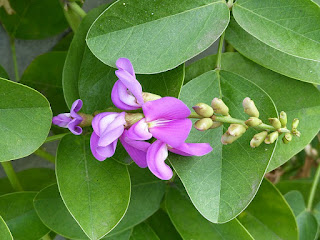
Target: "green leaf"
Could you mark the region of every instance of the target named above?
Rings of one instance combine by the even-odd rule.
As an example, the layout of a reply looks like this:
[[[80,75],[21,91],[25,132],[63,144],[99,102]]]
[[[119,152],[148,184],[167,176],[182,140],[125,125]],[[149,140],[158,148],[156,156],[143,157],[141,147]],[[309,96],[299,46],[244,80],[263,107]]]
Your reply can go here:
[[[160,209],[147,220],[148,225],[150,226],[159,237],[162,240],[179,240],[183,239],[181,237],[173,225],[168,215],[164,210]]]
[[[49,132],[51,124],[52,114],[49,104],[45,97],[36,91],[26,86],[0,78],[0,116],[1,114],[0,123],[1,138],[0,143],[0,161],[7,161],[28,156],[41,146],[41,145],[45,140]]]
[[[102,162],[100,162],[94,158],[90,150],[89,138],[85,136],[66,135],[60,142],[57,153],[56,166],[56,172],[59,189],[61,196],[69,211],[90,239],[99,239],[105,235],[114,228],[124,215],[128,207],[130,196],[130,181],[127,167],[110,159]]]
[[[72,239],[88,239],[88,238],[74,219],[69,212],[62,200],[56,183],[47,187],[42,190],[35,196],[34,201],[34,206],[37,213],[43,223],[51,230],[55,232],[64,237]]]
[[[4,68],[0,65],[0,78],[2,78],[9,79],[9,78],[8,74]]]
[[[129,240],[132,232],[132,229],[128,229],[130,230],[127,230],[118,234],[107,237],[109,236],[107,236],[101,239],[110,240]]]
[[[317,220],[319,227],[320,225],[320,202],[318,202],[315,206],[313,210],[313,214]]]
[[[296,57],[283,52],[269,46],[260,41],[253,36],[249,34],[238,25],[236,21],[232,18],[229,25],[228,29],[226,32],[226,38],[231,45],[248,58],[261,65],[274,71],[292,78],[298,79],[302,81],[314,83],[320,83],[320,62]]]
[[[312,240],[316,239],[317,234],[318,230],[318,223],[316,218],[308,211],[307,210],[303,198],[302,194],[298,191],[291,191],[286,194],[285,193],[285,197],[295,214],[299,231],[299,240]]]
[[[20,82],[29,86],[39,91],[46,96],[50,103],[53,111],[53,114],[56,115],[63,112],[66,112],[68,108],[65,103],[62,87],[62,81],[61,79],[63,67],[66,56],[66,52],[50,52],[39,56],[34,59],[25,71],[22,76]]]
[[[142,223],[134,227],[130,237],[130,240],[160,240],[159,238],[149,225],[145,223]]]
[[[131,179],[131,183],[132,185],[130,203],[127,211],[125,215],[121,221],[117,226],[110,234],[110,235],[121,232],[125,230],[129,229],[142,222],[152,215],[160,208],[160,204],[164,194],[165,190],[165,183],[153,175],[148,168],[144,169],[139,167],[133,163],[128,167]]]
[[[17,173],[17,176],[21,184],[22,188],[26,191],[39,191],[45,187],[51,184],[56,182],[55,174],[54,170],[45,168],[35,168],[31,169],[28,169]],[[2,195],[8,193],[15,192],[15,191],[12,187],[8,179],[9,178],[1,178],[0,181],[0,195]]]
[[[320,7],[310,1],[300,0],[294,1],[286,0],[259,2],[252,0],[238,0],[233,7],[233,15],[237,23],[247,32],[252,36],[241,38],[246,34],[238,33],[242,30],[232,33],[234,28],[231,25],[231,35],[227,38],[231,44],[240,49],[244,49],[243,54],[247,54],[249,48],[252,53],[248,53],[248,57],[272,69],[288,76],[310,82],[320,83],[320,73],[319,69],[320,65],[320,32],[317,30],[320,23]],[[237,40],[242,43],[237,44]],[[300,67],[295,70],[294,67]],[[253,54],[259,56],[254,57]],[[301,73],[296,72],[301,70]]]
[[[14,240],[32,240],[39,239],[48,233],[49,233],[49,229],[43,225],[41,221],[35,211],[33,205],[33,200],[37,192],[16,192],[0,196],[0,214],[4,220],[7,224],[13,236]]]
[[[245,78],[255,83],[267,93],[271,98],[276,106],[277,112],[284,111],[288,114],[288,127],[291,127],[291,121],[295,118],[300,119],[299,130],[302,133],[300,138],[295,138],[288,144],[283,144],[282,141],[278,141],[276,150],[267,170],[270,171],[280,166],[303,149],[316,135],[320,129],[320,96],[319,92],[313,85],[294,80],[264,68],[256,64],[236,53],[226,53],[222,55],[222,69],[232,72]],[[186,82],[210,70],[215,64],[216,60],[216,56],[212,55],[193,64],[186,69]]]
[[[184,240],[198,239],[201,240],[209,239],[216,240],[214,239],[233,240],[235,239],[240,240],[254,240],[251,236],[246,230],[240,223],[237,219],[232,220],[227,223],[221,224],[215,224],[210,222],[202,216],[200,214],[194,207],[188,198],[188,197],[182,188],[178,188],[175,186],[169,189],[167,193],[165,203],[168,214],[173,223],[180,234]]]
[[[106,7],[106,4],[90,12],[84,19],[77,31],[71,44],[65,64],[63,75],[63,85],[65,97],[69,108],[75,100],[80,98],[84,101],[84,105],[82,111],[89,113],[99,110],[103,110],[113,106],[110,96],[112,88],[117,78],[115,74],[116,69],[110,67],[104,64],[94,56],[85,44],[85,36],[90,26],[94,20]],[[142,85],[144,91],[149,92],[147,91],[164,96],[171,96],[178,97],[180,92],[184,77],[184,66],[182,65],[170,71],[158,74],[148,75],[137,75],[137,78]]]
[[[64,16],[62,6],[58,0],[15,0],[10,2],[11,6],[15,12],[9,16],[4,9],[0,7],[0,20],[4,27],[11,37],[23,39],[37,39],[46,38],[57,34],[61,32],[68,27],[67,23]]]
[[[246,210],[239,215],[238,219],[242,224],[256,240],[279,239],[287,240],[291,240],[298,239],[298,230],[294,215],[291,210],[284,198],[281,194],[268,180],[264,180],[257,194]]]
[[[3,240],[13,240],[12,234],[11,233],[7,225],[4,221],[2,217],[0,215],[0,238]]]
[[[96,57],[109,66],[115,67],[116,60],[120,57],[125,57],[131,60],[137,73],[156,73],[165,71],[174,68],[189,59],[208,48],[223,32],[229,23],[229,10],[225,2],[221,0],[182,1],[176,0],[150,1],[131,0],[119,0],[102,13],[94,23],[90,29],[87,36],[87,44]]]
[[[310,180],[287,180],[283,181],[280,181],[276,186],[281,192],[283,195],[293,190],[295,190],[299,191],[302,195],[304,199],[305,203],[306,201],[307,203],[310,192],[312,184],[312,181]],[[320,200],[320,185],[317,185],[316,194],[315,192],[314,202],[319,202]]]
[[[250,202],[256,194],[274,150],[275,145],[262,145],[261,147],[253,149],[250,146],[250,141],[257,131],[250,128],[240,139],[229,145],[222,145],[221,140],[221,136],[228,126],[226,123],[222,129],[222,127],[208,131],[204,134],[193,128],[187,142],[205,142],[212,143],[213,148],[212,152],[202,157],[184,157],[176,155],[170,155],[170,161],[184,185],[193,203],[200,213],[210,221],[217,223],[223,223],[229,221],[238,215]],[[191,107],[200,102],[206,103],[210,103],[214,97],[219,97],[221,91],[223,100],[229,108],[231,116],[245,120],[249,117],[243,112],[242,102],[244,98],[248,96],[254,100],[256,105],[260,110],[260,116],[263,121],[267,122],[268,117],[276,117],[277,113],[272,101],[267,94],[252,82],[238,75],[225,71],[209,71],[186,84],[182,89],[181,96],[181,100]]]

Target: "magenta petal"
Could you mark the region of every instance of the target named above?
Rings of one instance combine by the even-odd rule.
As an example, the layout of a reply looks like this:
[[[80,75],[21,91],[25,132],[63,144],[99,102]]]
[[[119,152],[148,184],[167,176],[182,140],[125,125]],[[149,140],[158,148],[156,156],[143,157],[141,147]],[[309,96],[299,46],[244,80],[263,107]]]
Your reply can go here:
[[[166,143],[165,143],[161,141],[157,140],[150,146],[147,152],[147,163],[150,170],[155,176],[163,180],[168,180],[172,178],[173,174],[172,170],[169,166],[165,164],[165,161],[168,155],[168,151]]]
[[[133,66],[129,59],[125,58],[120,58],[116,61],[116,65],[118,69],[120,69],[124,70],[128,72],[135,77],[135,74]]]
[[[149,127],[149,130],[153,136],[154,137],[166,143],[172,147],[177,147],[186,141],[187,138],[190,132],[192,127],[192,123],[190,119],[184,118],[186,119],[173,120],[161,121],[161,120],[153,122],[151,122],[151,124],[155,123],[155,125],[151,127]]]
[[[73,118],[76,118],[81,117],[76,113],[82,108],[83,104],[82,100],[80,99],[77,100],[73,103],[71,108],[70,113]]]
[[[94,132],[93,132],[90,139],[90,145],[91,151],[93,155],[97,160],[102,161],[106,159],[107,158],[103,156],[98,153],[97,152],[96,150],[98,146],[99,136]]]
[[[151,144],[147,142],[141,141],[136,141],[131,139],[127,137],[127,130],[125,130],[125,131],[121,137],[120,136],[120,140],[123,146],[132,159],[139,167],[143,168],[147,167],[146,155],[148,149]]]
[[[113,142],[117,140],[122,134],[124,130],[124,126],[120,126],[110,131],[104,133],[100,135],[100,138],[98,144],[99,146],[104,147],[109,145]]]
[[[178,119],[187,118],[190,114],[191,112],[187,106],[180,100],[176,98],[172,97],[164,97],[162,98],[157,100],[146,102],[143,106],[143,111],[146,117],[147,122],[149,122],[158,119]]]
[[[99,136],[100,136],[100,123],[101,119],[109,115],[113,114],[117,114],[119,113],[108,112],[104,112],[99,114],[98,114],[93,118],[92,122],[92,126],[95,133]]]
[[[70,121],[72,121],[72,118],[71,118],[69,113],[63,113],[61,114],[60,114],[52,118],[52,122],[53,124],[58,126],[61,127],[66,128]]]
[[[133,76],[126,71],[122,70],[117,70],[115,73],[119,79],[129,90],[135,97],[140,105],[143,105],[144,103],[142,95],[142,88],[140,84],[136,79],[135,76]]]
[[[123,102],[120,98],[119,88],[121,91],[121,88],[125,88],[125,90],[127,89],[123,83],[119,80],[114,84],[111,94],[111,98],[114,105],[118,108],[124,110],[135,110],[142,107],[139,105],[138,107],[137,105],[131,106]]]
[[[96,151],[99,155],[104,157],[105,158],[109,158],[113,156],[115,152],[118,140],[118,139],[116,140],[110,144],[106,146],[100,147],[102,146],[98,146],[96,149]]]
[[[148,140],[152,138],[152,134],[149,132],[148,125],[146,122],[146,120],[144,118],[142,119],[129,128],[127,135],[130,138],[134,140]]]
[[[79,126],[77,126],[81,123],[82,119],[75,119],[77,118],[73,119],[73,120],[69,122],[68,126],[67,126],[70,131],[75,135],[80,135],[82,132],[82,128]]]
[[[209,143],[184,143],[179,146],[175,148],[168,150],[176,154],[178,154],[184,156],[201,156],[205,155],[209,153],[213,150]]]

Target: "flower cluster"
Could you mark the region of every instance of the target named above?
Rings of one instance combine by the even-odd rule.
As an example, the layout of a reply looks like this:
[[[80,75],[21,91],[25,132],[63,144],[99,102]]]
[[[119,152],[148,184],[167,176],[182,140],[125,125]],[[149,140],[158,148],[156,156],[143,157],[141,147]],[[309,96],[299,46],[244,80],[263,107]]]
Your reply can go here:
[[[118,78],[112,90],[111,98],[115,106],[122,110],[134,110],[141,109],[144,114],[135,114],[123,112],[105,112],[97,114],[92,121],[93,132],[90,141],[90,145],[92,153],[97,160],[102,161],[114,155],[119,138],[121,143],[132,159],[138,166],[143,168],[148,167],[153,174],[159,178],[165,180],[171,179],[173,175],[171,168],[165,163],[168,155],[168,151],[185,156],[202,156],[212,151],[211,146],[207,143],[185,143],[192,127],[192,121],[188,118],[191,112],[188,107],[179,99],[172,97],[161,97],[157,95],[142,92],[142,88],[136,77],[132,64],[128,59],[120,58],[116,63],[118,70],[115,72]],[[73,107],[70,114],[61,114],[54,118],[53,123],[63,127],[69,126],[70,131],[76,134],[80,133],[73,130],[71,122],[78,119],[75,114],[82,107],[77,105],[76,111]],[[62,118],[61,116],[69,117],[64,123],[59,125],[56,118]],[[82,100],[78,100],[73,104],[77,104]]]

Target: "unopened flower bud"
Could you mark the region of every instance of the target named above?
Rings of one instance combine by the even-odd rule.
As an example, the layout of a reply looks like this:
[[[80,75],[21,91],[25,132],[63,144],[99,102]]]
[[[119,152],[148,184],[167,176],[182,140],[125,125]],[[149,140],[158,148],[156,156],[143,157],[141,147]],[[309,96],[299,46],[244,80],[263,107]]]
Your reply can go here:
[[[227,133],[228,131],[229,135],[234,136],[240,136],[246,131],[246,127],[240,124],[231,124],[229,127]]]
[[[284,141],[282,142],[286,144],[289,143],[292,139],[292,134],[290,133],[286,133],[282,139]]]
[[[270,118],[268,119],[271,125],[276,129],[280,129],[281,127],[281,123],[279,119],[275,118]]]
[[[284,128],[286,127],[287,123],[287,114],[283,111],[280,112],[280,117],[279,118],[281,123],[281,127]]]
[[[144,102],[147,102],[159,99],[162,97],[160,96],[152,93],[144,92],[143,91],[142,95]]]
[[[245,123],[247,126],[254,127],[259,125],[262,124],[262,120],[258,119],[260,118],[254,117],[250,117],[249,119],[245,121]]]
[[[129,127],[131,126],[143,118],[144,118],[144,115],[141,113],[127,113],[126,112],[125,117],[126,122],[125,127]]]
[[[267,137],[268,133],[267,131],[262,131],[264,132],[261,132],[257,134],[256,133],[250,142],[250,146],[253,148],[260,146],[265,139]]]
[[[241,135],[237,136],[233,136],[231,135],[227,132],[223,134],[221,138],[221,143],[225,145],[230,144],[232,143],[240,137],[241,137]]]
[[[195,128],[200,131],[204,131],[207,130],[212,127],[213,123],[213,122],[211,118],[203,118],[195,122]]]
[[[296,136],[299,137],[300,137],[301,133],[296,129],[292,129],[291,133]]]
[[[292,123],[292,130],[296,130],[298,127],[299,123],[299,119],[295,118]]]
[[[259,112],[254,103],[249,97],[246,97],[243,101],[242,106],[243,104],[244,112],[246,113],[250,116],[252,117],[256,117],[259,118]]]
[[[274,132],[273,132],[268,135],[267,136],[265,139],[265,143],[267,144],[271,144],[275,142],[277,139],[279,135],[280,134],[276,131]]]
[[[203,117],[208,118],[212,116],[214,111],[213,111],[212,107],[204,103],[200,103],[196,104],[193,108],[195,112],[199,115]]]
[[[223,124],[224,123],[220,122],[213,121],[213,123],[211,127],[209,128],[212,129],[217,128],[223,125]]]
[[[221,99],[215,98],[214,98],[211,103],[211,105],[215,113],[220,114],[226,116],[230,115],[229,114],[229,109]]]

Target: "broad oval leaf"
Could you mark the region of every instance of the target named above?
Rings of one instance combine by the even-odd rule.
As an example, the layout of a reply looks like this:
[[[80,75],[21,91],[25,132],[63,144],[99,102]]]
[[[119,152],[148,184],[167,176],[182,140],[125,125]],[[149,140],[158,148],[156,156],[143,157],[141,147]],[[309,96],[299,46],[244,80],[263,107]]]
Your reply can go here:
[[[0,217],[0,239],[5,240],[13,240],[13,237],[7,225],[1,216]]]
[[[159,238],[150,226],[146,223],[142,223],[133,228],[130,238],[130,240],[160,240]]]
[[[0,196],[0,214],[3,218],[7,224],[13,236],[14,240],[32,240],[39,239],[48,233],[50,230],[45,226],[43,224],[36,213],[33,206],[33,200],[37,192],[16,192]],[[29,230],[32,229],[32,231]]]
[[[17,172],[17,176],[21,184],[22,188],[26,191],[39,191],[45,187],[52,184],[56,182],[56,179],[54,170],[46,168],[32,168],[34,169],[29,169],[19,172]],[[12,187],[8,178],[1,178],[0,181],[0,195],[2,195],[8,193],[15,192],[15,191]]]
[[[227,26],[229,21],[229,10],[225,2],[221,0],[206,0],[196,1],[188,0],[182,2],[178,0],[147,1],[133,0],[119,0],[102,13],[89,30],[87,37],[87,43],[90,49],[96,57],[109,66],[115,67],[116,60],[120,57],[124,57],[128,58],[132,61],[137,73],[156,73],[165,71],[174,68],[189,59],[208,48],[223,32]]]
[[[233,7],[233,15],[238,24],[247,32],[263,43],[261,49],[264,44],[280,52],[280,56],[285,63],[296,59],[302,64],[312,65],[310,71],[317,71],[317,78],[314,82],[320,82],[319,76],[320,52],[320,32],[317,30],[320,23],[320,7],[311,1],[301,0],[294,1],[286,0],[273,1],[238,0]],[[283,55],[289,55],[288,59]],[[273,58],[269,58],[269,61],[273,61]],[[248,46],[252,44],[247,42]]]
[[[281,194],[269,181],[265,179],[262,183],[257,194],[246,210],[239,215],[238,219],[241,223],[256,240],[263,240],[267,239],[290,240],[298,239],[298,229],[295,217],[288,204],[284,198]]]
[[[37,213],[43,223],[51,230],[55,232],[64,237],[72,239],[89,239],[74,219],[69,212],[61,198],[58,188],[57,184],[54,184],[47,187],[42,190],[35,196],[34,201],[34,206]]]
[[[226,38],[230,44],[246,57],[263,66],[274,71],[289,77],[303,81],[313,83],[320,84],[320,62],[315,61],[303,58],[299,58],[280,51],[267,45],[248,33],[238,25],[238,23],[232,18],[226,32]]]
[[[29,86],[41,92],[45,96],[46,96],[51,105],[54,115],[56,115],[63,112],[67,112],[67,107],[64,99],[62,87],[62,71],[66,56],[66,52],[49,52],[35,58],[27,68],[24,72],[21,78],[20,82]]]
[[[320,129],[320,94],[316,87],[311,84],[301,82],[284,76],[264,68],[245,58],[237,53],[226,53],[222,55],[222,69],[229,71],[248,79],[256,84],[266,92],[272,99],[278,112],[285,111],[288,116],[288,126],[290,127],[291,121],[295,118],[300,119],[299,130],[302,133],[300,138],[294,138],[290,144],[285,144],[281,141],[278,141],[276,150],[268,167],[268,172],[280,166],[303,149],[316,135]],[[186,69],[186,82],[212,69],[216,62],[216,56],[212,55],[193,64]]]
[[[62,198],[69,211],[90,239],[99,239],[112,230],[118,223],[124,215],[128,207],[130,195],[130,179],[127,167],[110,159],[100,162],[94,158],[90,150],[90,145],[88,136],[82,136],[66,135],[60,142],[57,153],[56,166],[56,172],[59,189]]]
[[[229,145],[222,145],[221,140],[221,136],[229,125],[225,124],[223,129],[222,127],[208,131],[204,134],[193,128],[187,142],[206,142],[211,143],[214,151],[202,157],[183,157],[176,155],[171,155],[170,161],[185,187],[193,203],[200,213],[211,222],[220,223],[227,222],[234,218],[248,205],[255,195],[263,178],[266,169],[274,151],[275,145],[263,145],[253,150],[250,146],[250,140],[257,131],[250,128],[240,139]],[[203,74],[189,82],[182,88],[181,96],[181,100],[191,107],[200,102],[206,103],[210,103],[214,97],[221,97],[229,108],[231,116],[245,120],[249,117],[243,112],[242,102],[245,97],[249,97],[254,100],[256,105],[260,111],[260,117],[265,123],[269,117],[277,117],[277,112],[272,101],[266,93],[253,83],[246,79],[230,72],[224,71],[210,71]]]
[[[165,191],[165,183],[156,177],[151,173],[149,169],[144,169],[139,167],[133,163],[128,167],[130,175],[131,181],[131,194],[130,203],[127,211],[125,215],[121,221],[114,230],[110,232],[107,236],[119,233],[131,228],[137,225],[145,220],[157,211],[160,207],[161,202]]]
[[[1,114],[0,123],[1,136],[0,143],[0,161],[7,161],[24,157],[29,155],[39,148],[46,138],[49,132],[51,125],[52,113],[48,102],[45,97],[35,90],[21,84],[10,81],[0,78],[0,116]]]
[[[85,44],[85,36],[90,26],[94,20],[108,5],[104,5],[96,9],[92,10],[83,20],[78,29],[70,46],[63,72],[63,85],[65,98],[69,108],[75,100],[80,98],[84,101],[84,105],[82,111],[89,113],[99,110],[103,110],[113,106],[113,104],[110,97],[112,88],[117,78],[115,74],[116,69],[115,69],[104,64],[94,56]],[[182,65],[171,71],[158,74],[148,75],[137,75],[137,78],[142,85],[144,91],[149,92],[147,91],[164,96],[171,96],[178,97],[184,78],[184,66]]]
[[[298,191],[291,191],[284,195],[292,209],[295,213],[296,218],[299,231],[299,240],[313,240],[317,238],[317,235],[319,226],[316,217],[312,215],[312,213],[307,210],[303,198],[302,194]]]
[[[0,18],[1,22],[11,37],[23,39],[39,39],[49,37],[57,34],[61,32],[68,27],[68,25],[65,19],[61,3],[57,0],[15,0],[10,2],[11,6],[14,11],[11,15],[7,14],[4,8],[0,8]]]
[[[202,240],[209,239],[216,240],[214,239],[225,240],[254,240],[251,236],[247,231],[241,224],[237,219],[232,220],[227,223],[221,224],[215,224],[210,222],[201,215],[194,207],[181,187],[174,186],[169,189],[168,190],[165,201],[166,208],[169,216],[178,231],[184,240],[188,240],[197,239]]]

